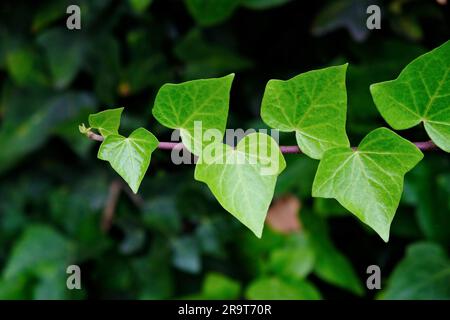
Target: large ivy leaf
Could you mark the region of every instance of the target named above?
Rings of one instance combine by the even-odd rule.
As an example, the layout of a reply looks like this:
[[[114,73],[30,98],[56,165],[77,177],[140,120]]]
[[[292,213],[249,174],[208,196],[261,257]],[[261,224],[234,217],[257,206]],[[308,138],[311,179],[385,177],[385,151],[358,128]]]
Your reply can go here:
[[[389,229],[400,200],[403,188],[403,176],[409,171],[422,159],[423,155],[417,147],[388,129],[380,128],[369,133],[362,141],[356,151],[349,148],[335,148],[327,151],[319,165],[313,185],[312,197],[335,198],[347,209],[372,228],[387,242],[389,238]]]
[[[442,166],[440,162],[446,160],[439,157],[435,158],[431,157],[426,157],[414,170],[405,182],[405,191],[408,186],[411,203],[410,204],[415,206],[416,210],[417,223],[424,236],[431,241],[439,242],[444,245],[450,245],[450,221],[449,217],[450,209],[450,171],[448,167]]]
[[[75,32],[67,32],[67,30],[61,29],[52,29],[40,35],[37,40],[38,44],[43,47],[46,53],[52,76],[55,87],[59,88],[63,88],[70,84],[71,82],[76,76],[81,67],[84,60],[84,55],[86,51],[86,47],[87,43]]]
[[[430,138],[443,150],[450,153],[450,58],[450,40],[439,47],[419,57],[408,65],[395,80],[373,84],[370,88],[375,104],[383,117],[393,128],[398,130],[411,128],[422,122]]]
[[[199,156],[203,146],[202,141],[203,132],[194,133],[195,122],[201,125],[201,130],[205,131],[209,129],[215,129],[224,134],[228,113],[229,101],[231,85],[234,78],[234,74],[229,75],[221,78],[202,79],[190,81],[178,84],[165,84],[158,92],[152,112],[155,118],[162,124],[167,127],[174,129],[180,129],[182,141],[189,151]]]
[[[270,136],[259,133],[253,133],[243,138],[238,144],[235,149],[222,143],[213,143],[208,146],[201,155],[195,169],[195,179],[206,183],[222,206],[256,234],[256,236],[261,237],[264,221],[273,195],[277,177],[284,169],[286,164],[277,144]],[[215,150],[214,156],[208,157],[208,149]]]
[[[240,0],[213,0],[215,1],[207,0],[185,0],[186,5],[189,12],[196,21],[199,24],[203,26],[209,26],[220,23],[226,20],[230,16],[240,3]]]
[[[26,273],[31,273],[38,276],[46,276],[56,269],[64,270],[73,254],[73,246],[68,240],[50,227],[43,225],[30,225],[24,232],[14,247],[12,254],[4,270],[3,275],[5,279],[11,279]]]
[[[414,244],[408,247],[405,258],[400,262],[394,270],[389,280],[387,289],[382,293],[382,298],[387,299],[415,300],[422,299],[450,299],[450,260],[442,247],[432,243],[423,242]]]
[[[315,159],[320,159],[325,151],[334,147],[349,147],[349,142],[345,130],[347,98],[346,94],[345,79],[347,64],[336,66],[304,73],[286,81],[276,80],[270,80],[267,84],[262,103],[261,116],[265,123],[274,128],[287,132],[295,131],[298,145],[304,153]]]
[[[109,109],[89,116],[89,125],[93,128],[97,129],[104,138],[110,135],[117,135],[121,120],[121,116],[124,108],[117,108],[115,109]]]
[[[109,162],[114,170],[126,181],[134,193],[137,193],[142,180],[149,166],[152,152],[157,148],[159,142],[155,136],[144,128],[140,128],[136,130],[127,138],[117,134],[108,135],[105,139],[100,147],[98,154],[98,158]]]

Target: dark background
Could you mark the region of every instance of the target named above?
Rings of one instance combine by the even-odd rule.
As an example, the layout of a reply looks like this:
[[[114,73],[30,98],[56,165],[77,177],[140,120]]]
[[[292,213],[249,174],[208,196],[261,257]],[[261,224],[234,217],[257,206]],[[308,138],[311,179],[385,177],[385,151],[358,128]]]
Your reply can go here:
[[[424,160],[406,176],[403,198],[392,225],[390,242],[386,243],[333,200],[311,199],[311,185],[318,162],[303,155],[286,156],[288,168],[279,178],[274,201],[279,204],[272,219],[283,220],[283,211],[291,211],[285,203],[301,203],[284,225],[300,220],[301,227],[293,231],[277,230],[267,224],[261,241],[223,210],[206,187],[193,179],[194,165],[172,165],[169,151],[156,150],[138,196],[133,196],[108,164],[95,158],[98,144],[79,134],[78,125],[87,122],[88,114],[110,108],[125,107],[120,132],[126,135],[139,126],[148,128],[162,141],[169,141],[171,131],[159,125],[151,115],[154,97],[163,83],[236,74],[232,89],[228,128],[265,128],[258,114],[265,85],[269,79],[287,79],[305,71],[350,62],[347,78],[348,102],[347,130],[352,145],[356,145],[371,129],[387,125],[376,110],[369,92],[369,84],[392,79],[414,58],[440,45],[450,38],[448,6],[432,1],[399,0],[377,2],[382,9],[381,30],[367,30],[365,9],[374,1],[297,1],[241,0],[228,15],[222,8],[223,0],[200,6],[204,12],[197,16],[182,0],[126,1],[98,0],[94,1],[1,1],[0,10],[0,299],[63,299],[86,298],[160,299],[185,297],[211,299],[256,298],[304,299],[327,298],[395,298],[407,299],[450,298],[449,278],[426,282],[424,289],[411,290],[421,272],[432,277],[435,269],[420,265],[437,258],[446,275],[450,267],[447,256],[443,258],[413,256],[405,260],[406,249],[420,242],[429,248],[448,252],[450,241],[450,164],[448,155],[441,151],[426,153]],[[82,272],[82,290],[67,291],[65,269],[70,264],[80,265]],[[373,264],[381,267],[382,291],[366,290],[366,268]],[[71,4],[80,4],[82,30],[66,29],[66,7]],[[421,126],[398,133],[412,141],[423,141],[428,139]],[[280,144],[295,144],[294,134],[282,134]],[[250,7],[251,3],[267,4],[262,8]]]

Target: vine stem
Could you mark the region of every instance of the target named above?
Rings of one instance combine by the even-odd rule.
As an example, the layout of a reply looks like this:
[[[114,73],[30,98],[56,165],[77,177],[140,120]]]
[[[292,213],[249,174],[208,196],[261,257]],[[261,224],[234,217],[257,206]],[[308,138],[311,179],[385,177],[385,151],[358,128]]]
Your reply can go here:
[[[158,149],[165,150],[180,150],[185,146],[179,142],[159,142]],[[413,142],[416,147],[422,151],[428,151],[437,150],[438,148],[430,139],[429,141]],[[280,151],[284,154],[301,154],[303,153],[298,146],[292,145],[294,146],[280,146]],[[94,133],[89,130],[86,134],[87,137],[92,140],[101,142],[104,140],[103,136]],[[352,148],[356,151],[356,146]]]

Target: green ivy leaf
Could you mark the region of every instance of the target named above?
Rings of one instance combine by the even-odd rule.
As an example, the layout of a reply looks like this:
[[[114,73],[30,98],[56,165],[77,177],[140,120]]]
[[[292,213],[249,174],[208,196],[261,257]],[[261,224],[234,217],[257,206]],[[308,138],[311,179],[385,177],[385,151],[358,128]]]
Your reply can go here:
[[[105,138],[110,135],[117,135],[121,120],[121,116],[124,108],[118,108],[114,109],[111,109],[100,112],[96,114],[89,115],[89,125],[93,128],[97,129],[100,133]]]
[[[389,229],[400,200],[403,188],[403,176],[409,171],[423,158],[423,154],[413,144],[386,128],[378,128],[367,135],[362,141],[356,151],[349,148],[335,148],[327,151],[319,165],[313,185],[312,197],[335,198],[342,205],[374,230],[387,242],[389,238]]]
[[[134,11],[137,13],[142,13],[152,4],[153,0],[129,0],[129,3]]]
[[[7,53],[6,58],[6,66],[10,76],[19,86],[38,86],[45,85],[49,82],[43,68],[43,58],[37,53],[35,49],[27,47],[18,47]]]
[[[238,299],[240,294],[241,288],[240,283],[224,275],[219,273],[211,272],[206,275],[204,281],[202,289],[202,296],[207,299],[221,299],[225,300]]]
[[[408,65],[395,80],[383,82],[371,85],[370,90],[375,103],[382,116],[394,129],[399,130],[411,128],[422,122],[428,134],[435,144],[445,151],[450,153],[450,59],[450,40],[439,47],[419,57]]]
[[[302,280],[289,283],[285,282],[278,278],[272,277],[270,278],[261,278],[254,281],[250,284],[246,291],[246,298],[252,300],[314,300],[321,299],[320,292],[310,282]]]
[[[294,239],[293,243],[288,246],[277,249],[271,252],[269,262],[270,269],[274,271],[278,275],[288,280],[300,280],[306,277],[313,269],[315,261],[315,254],[311,246],[305,238],[302,237]]]
[[[283,5],[293,0],[242,0],[242,5],[252,9],[257,10],[267,9]]]
[[[37,40],[38,44],[44,48],[48,61],[54,84],[56,88],[64,88],[68,86],[76,76],[84,61],[87,43],[76,33],[67,33],[67,29],[52,29],[39,36]]]
[[[31,273],[39,277],[44,277],[59,268],[63,268],[68,263],[74,252],[72,243],[60,234],[50,227],[45,225],[29,225],[26,229],[14,247],[10,258],[3,273],[4,279],[9,279],[14,278],[23,274]]]
[[[0,300],[24,300],[28,298],[26,288],[27,282],[27,278],[24,274],[24,276],[6,279],[0,279]]]
[[[405,190],[408,185],[409,195],[413,196],[412,203],[416,208],[416,217],[417,223],[424,236],[429,240],[450,246],[450,221],[449,217],[450,209],[450,172],[449,167],[442,167],[439,161],[445,161],[445,159],[426,157],[414,170],[405,182]]]
[[[308,239],[314,251],[315,256],[314,269],[314,273],[322,280],[352,292],[360,296],[364,294],[364,290],[361,281],[348,258],[339,251],[334,245],[329,233],[327,226],[326,221],[315,213],[302,210],[301,219],[303,225],[309,236]]]
[[[388,287],[382,294],[382,298],[387,299],[413,300],[426,299],[450,299],[450,261],[444,249],[437,244],[424,242],[414,244],[408,247],[405,258],[396,266],[389,280]]]
[[[191,236],[185,236],[176,239],[172,244],[173,246],[173,251],[172,262],[175,267],[183,271],[188,273],[197,274],[201,271],[202,267],[201,253],[196,239]]]
[[[108,135],[105,139],[100,147],[98,154],[98,158],[109,162],[114,170],[126,181],[134,193],[137,193],[142,180],[149,166],[152,152],[157,148],[159,142],[155,136],[144,128],[139,128],[133,132],[128,138],[115,134]]]
[[[195,179],[206,183],[212,192],[224,208],[255,233],[256,237],[261,237],[263,227],[267,212],[273,196],[277,177],[284,169],[286,164],[277,144],[270,136],[259,133],[254,133],[245,137],[240,141],[235,149],[227,145],[220,143],[210,144],[201,155],[195,169]],[[206,155],[209,148],[216,150],[214,159],[208,159]]]
[[[203,79],[190,81],[178,84],[166,84],[159,89],[152,112],[155,118],[164,126],[174,129],[180,129],[181,139],[188,150],[197,155],[199,155],[202,148],[202,138],[203,132],[194,133],[194,122],[199,122],[203,131],[210,129],[218,129],[222,134],[224,133],[228,114],[229,101],[231,85],[234,78],[234,74],[220,78]]]
[[[347,101],[345,79],[347,64],[343,65],[307,72],[286,81],[276,80],[270,80],[267,84],[262,103],[261,116],[264,122],[273,128],[288,132],[295,131],[298,145],[305,154],[315,159],[321,159],[325,151],[334,147],[349,147],[349,142],[345,130]]]
[[[241,0],[213,0],[215,1],[207,0],[185,0],[186,5],[189,12],[196,21],[196,22],[202,26],[209,26],[217,24],[222,22],[226,20],[233,12],[237,7]]]

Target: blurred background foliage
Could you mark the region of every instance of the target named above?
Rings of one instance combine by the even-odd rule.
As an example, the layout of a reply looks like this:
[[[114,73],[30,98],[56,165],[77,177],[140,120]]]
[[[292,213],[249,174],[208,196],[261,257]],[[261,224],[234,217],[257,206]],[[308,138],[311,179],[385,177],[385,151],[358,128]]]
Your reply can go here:
[[[146,126],[162,140],[169,141],[171,132],[151,118],[151,109],[156,92],[163,83],[238,73],[233,85],[228,128],[265,128],[259,117],[260,103],[266,82],[271,78],[285,79],[305,71],[348,62],[348,132],[353,146],[371,129],[387,125],[377,112],[368,90],[371,83],[395,78],[402,68],[414,58],[448,40],[450,31],[447,1],[417,0],[376,1],[382,8],[382,30],[369,31],[365,26],[367,6],[375,1],[353,0],[315,1],[275,0],[94,0],[50,0],[35,2],[17,0],[0,3],[0,299],[68,299],[91,298],[155,299],[178,298],[222,299],[248,298],[307,299],[331,298],[450,299],[450,163],[448,155],[442,152],[427,153],[425,158],[406,178],[402,202],[393,223],[391,239],[387,244],[333,200],[311,199],[311,185],[318,162],[299,155],[287,155],[287,170],[279,177],[275,196],[261,241],[221,208],[205,186],[193,180],[193,165],[172,165],[169,151],[154,152],[149,171],[138,196],[132,195],[106,163],[96,159],[97,144],[79,134],[77,125],[87,121],[87,115],[107,108],[126,106],[121,130],[125,135],[138,126]],[[66,290],[66,267],[77,263],[82,269],[82,290]],[[382,272],[382,291],[366,290],[366,267],[378,264]],[[81,6],[81,30],[68,31],[66,9],[71,3]],[[422,127],[400,132],[406,138],[417,141],[427,139]],[[281,144],[295,144],[294,134],[281,135]]]

